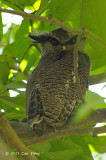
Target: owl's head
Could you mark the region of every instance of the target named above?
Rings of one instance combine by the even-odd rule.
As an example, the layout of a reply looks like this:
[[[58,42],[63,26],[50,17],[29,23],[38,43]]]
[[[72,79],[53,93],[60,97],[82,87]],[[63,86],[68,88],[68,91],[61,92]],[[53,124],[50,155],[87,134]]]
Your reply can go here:
[[[74,48],[73,47],[75,44],[78,36],[76,35],[73,36],[68,33],[68,32],[61,28],[54,30],[50,32],[40,32],[30,33],[29,36],[35,43],[41,43],[42,47],[42,52],[43,54],[48,53],[59,53],[64,51],[65,52],[70,51]]]

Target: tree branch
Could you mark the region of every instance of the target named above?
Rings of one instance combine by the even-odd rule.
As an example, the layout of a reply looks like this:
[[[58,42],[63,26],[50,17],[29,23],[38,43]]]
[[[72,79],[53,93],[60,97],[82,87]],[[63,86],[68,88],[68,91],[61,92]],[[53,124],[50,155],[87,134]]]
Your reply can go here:
[[[87,29],[85,29],[84,36],[91,39],[92,40],[96,42],[106,48],[106,42],[104,40],[100,39],[101,38],[91,32]]]
[[[48,18],[44,17],[43,17],[31,14],[23,12],[24,11],[19,11],[13,10],[2,8],[0,6],[0,12],[4,12],[17,15],[21,16],[26,19],[32,19],[41,21],[53,24],[59,26],[64,29],[68,31],[70,33],[74,35],[76,34],[80,34],[81,31],[82,33],[82,31],[77,29],[77,30],[67,26],[67,25],[64,24],[59,21],[51,16],[47,17]]]
[[[25,145],[31,146],[32,145],[47,141],[55,138],[58,137],[80,134],[91,134],[95,135],[101,133],[106,132],[106,128],[102,127],[96,128],[88,127],[90,128],[82,128],[82,127],[91,125],[95,125],[96,123],[105,122],[106,122],[106,109],[98,109],[100,110],[93,111],[89,118],[86,120],[76,124],[71,121],[70,121],[64,126],[54,132],[54,129],[50,128],[47,129],[47,132],[44,133],[44,135],[40,136],[35,133],[35,131],[30,128],[27,123],[17,122],[10,122],[11,125],[20,138],[33,138],[29,141],[25,142]],[[2,136],[4,135],[0,133],[1,137]],[[71,118],[72,118],[75,116],[73,115]],[[13,136],[12,137],[13,139]]]
[[[3,8],[0,7],[0,12],[4,12],[17,15],[21,16],[26,19],[33,19],[38,20],[49,23],[56,25],[66,30],[73,35],[77,35],[76,34],[78,35],[82,33],[83,32],[84,32],[83,35],[85,37],[87,37],[93,40],[103,46],[106,47],[106,42],[101,39],[97,36],[89,31],[90,30],[85,29],[84,31],[80,29],[74,29],[62,23],[56,19],[51,16],[47,17],[49,18],[42,17],[35,15],[26,13],[21,11],[11,10]]]
[[[89,77],[89,85],[92,85],[100,83],[106,82],[106,70],[104,73],[96,75],[93,75]]]
[[[12,156],[11,153],[12,153],[9,147],[3,140],[3,139],[0,138],[0,159],[3,160],[17,160],[19,159],[15,156]],[[18,153],[17,152],[17,154],[18,154]]]
[[[57,131],[53,133],[53,132],[42,136],[37,138],[34,138],[23,143],[25,144],[25,145],[29,147],[30,146],[36,145],[42,143],[46,141],[52,140],[56,138],[67,136],[71,135],[86,134],[91,134],[95,136],[100,133],[105,133],[106,131],[106,126],[103,127],[93,128],[92,127],[76,129],[66,129]]]
[[[84,4],[84,0],[81,0],[81,4],[80,15],[80,26],[79,26],[81,30],[83,27],[83,14]]]
[[[105,127],[100,127],[96,128],[90,127],[85,128],[84,126],[92,125],[98,123],[102,122],[106,122],[106,109],[100,109],[102,110],[93,111],[93,112],[89,118],[88,119],[77,124],[73,124],[72,122],[68,123],[67,125],[62,127],[62,129],[58,130],[55,132],[49,133],[44,135],[40,137],[35,138],[35,137],[30,140],[29,140],[23,143],[27,146],[31,146],[34,145],[50,140],[57,138],[71,135],[88,134],[92,134],[93,136],[97,136],[97,134],[104,133],[106,133],[106,127],[104,126]]]
[[[7,120],[7,119],[4,113],[0,112],[0,129],[5,136],[11,146],[12,145],[20,154],[21,155],[22,155],[25,160],[36,160],[36,157],[32,156],[31,154],[26,147],[21,141],[14,131],[13,129]],[[29,154],[27,156],[20,153],[23,153],[21,152],[27,153]]]

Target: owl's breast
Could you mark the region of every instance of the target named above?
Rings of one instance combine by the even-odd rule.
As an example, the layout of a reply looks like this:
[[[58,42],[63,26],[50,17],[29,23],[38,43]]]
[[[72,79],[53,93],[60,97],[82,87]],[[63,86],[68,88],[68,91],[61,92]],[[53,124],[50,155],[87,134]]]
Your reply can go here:
[[[47,61],[43,61],[43,58],[42,60],[35,70],[34,70],[32,75],[31,76],[27,86],[29,92],[28,93],[27,99],[28,105],[30,102],[30,97],[29,93],[31,93],[35,89],[39,91],[39,97],[38,95],[34,98],[41,102],[37,104],[42,104],[43,112],[43,118],[47,124],[54,127],[58,127],[64,125],[67,120],[80,101],[80,97],[78,88],[75,79],[73,63],[73,59],[72,55],[64,55],[64,58],[61,58],[51,62],[46,60]],[[88,80],[90,67],[89,66],[89,61],[87,61],[87,58],[85,54],[83,54],[79,53],[78,69],[78,73],[80,81],[81,88],[83,95],[85,94],[88,87]]]

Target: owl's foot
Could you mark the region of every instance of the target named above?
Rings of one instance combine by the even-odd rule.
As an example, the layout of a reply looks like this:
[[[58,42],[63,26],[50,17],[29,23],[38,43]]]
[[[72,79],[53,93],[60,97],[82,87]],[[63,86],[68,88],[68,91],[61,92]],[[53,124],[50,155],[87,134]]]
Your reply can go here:
[[[43,117],[39,120],[35,119],[30,120],[29,123],[30,127],[35,131],[37,135],[42,136],[40,135],[46,134],[51,132],[55,132],[58,131],[57,129],[53,127],[48,125],[45,121]]]
[[[37,118],[35,118],[29,121],[29,124],[32,129],[36,131],[37,134],[40,134],[44,129],[44,120],[42,116],[39,121]]]

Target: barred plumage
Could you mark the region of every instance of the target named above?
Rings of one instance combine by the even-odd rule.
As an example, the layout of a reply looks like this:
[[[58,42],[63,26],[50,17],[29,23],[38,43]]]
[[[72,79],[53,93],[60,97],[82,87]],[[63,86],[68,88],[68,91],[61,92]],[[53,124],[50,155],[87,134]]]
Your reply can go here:
[[[26,92],[27,99],[26,103],[27,111],[27,115],[28,121],[31,127],[38,131],[46,129],[45,128],[45,126],[50,126],[56,128],[62,126],[66,123],[70,116],[73,110],[74,110],[81,100],[81,98],[79,94],[77,85],[74,78],[73,51],[74,45],[76,41],[77,36],[73,36],[69,35],[66,31],[60,28],[51,32],[38,35],[34,35],[34,36],[30,34],[29,37],[33,39],[37,44],[37,42],[42,44],[42,56],[37,66],[32,73],[27,85]],[[84,96],[88,88],[88,80],[90,69],[90,62],[89,58],[86,54],[79,50],[78,55],[78,73],[83,96]]]

